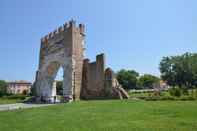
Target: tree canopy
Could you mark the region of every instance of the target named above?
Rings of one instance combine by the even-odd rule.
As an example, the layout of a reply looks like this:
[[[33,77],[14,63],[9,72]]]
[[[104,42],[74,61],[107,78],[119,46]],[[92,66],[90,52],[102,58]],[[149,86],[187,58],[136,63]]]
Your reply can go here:
[[[139,87],[143,88],[144,89],[148,89],[153,88],[154,84],[159,83],[159,80],[161,80],[157,77],[149,74],[145,74],[141,76],[140,77],[138,81]]]
[[[7,94],[7,84],[4,80],[0,80],[0,96],[2,96],[6,94]]]
[[[123,87],[125,89],[136,89],[137,87],[137,78],[139,75],[139,73],[133,70],[127,70],[124,69],[120,70],[117,74],[117,78],[119,82]]]
[[[197,84],[197,54],[195,53],[185,53],[185,54],[178,56],[163,57],[160,63],[160,70],[162,79],[166,81],[169,85],[174,86],[185,87],[190,88],[195,86],[196,88]]]
[[[63,95],[63,81],[56,81],[57,96],[58,95]]]

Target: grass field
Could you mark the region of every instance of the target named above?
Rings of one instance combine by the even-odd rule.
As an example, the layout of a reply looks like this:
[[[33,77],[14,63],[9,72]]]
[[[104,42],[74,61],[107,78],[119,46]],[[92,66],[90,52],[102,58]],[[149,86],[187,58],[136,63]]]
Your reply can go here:
[[[48,107],[20,110],[0,112],[0,131],[131,131],[135,130],[148,131],[193,131],[197,130],[197,101],[133,101],[129,100],[125,101],[113,100],[107,101],[85,101],[77,102],[66,104],[62,104]]]

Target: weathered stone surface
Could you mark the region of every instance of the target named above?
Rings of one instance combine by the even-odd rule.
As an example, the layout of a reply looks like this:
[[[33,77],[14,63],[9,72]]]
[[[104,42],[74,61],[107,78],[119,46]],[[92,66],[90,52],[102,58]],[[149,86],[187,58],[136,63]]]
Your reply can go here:
[[[83,69],[82,89],[81,94],[81,98],[88,99],[113,99],[111,98],[120,99],[129,98],[129,96],[127,93],[121,86],[118,82],[113,72],[110,68],[105,69],[105,58],[104,54],[97,55],[97,57],[96,62],[89,63],[89,60],[87,59],[84,60]]]
[[[49,101],[53,102],[56,95],[56,87],[53,86],[53,83],[59,69],[61,66],[63,69],[64,76],[63,81],[63,94],[66,100],[67,99],[79,99],[80,95],[81,83],[82,75],[82,71],[84,43],[84,27],[81,23],[79,27],[77,27],[74,21],[70,21],[69,24],[66,24],[62,27],[61,27],[57,30],[43,38],[42,37],[41,44],[40,55],[39,68],[37,72],[36,80],[35,84],[36,92],[36,96],[37,96],[45,100],[45,101]]]

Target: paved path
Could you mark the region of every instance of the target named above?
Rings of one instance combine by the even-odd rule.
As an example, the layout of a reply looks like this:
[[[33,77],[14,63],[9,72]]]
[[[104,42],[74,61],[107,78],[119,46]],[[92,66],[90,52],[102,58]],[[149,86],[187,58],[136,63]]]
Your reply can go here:
[[[21,103],[17,103],[15,104],[10,104],[0,105],[0,111],[12,110],[21,109],[31,108],[38,107],[42,107],[54,105],[55,104],[29,104]]]

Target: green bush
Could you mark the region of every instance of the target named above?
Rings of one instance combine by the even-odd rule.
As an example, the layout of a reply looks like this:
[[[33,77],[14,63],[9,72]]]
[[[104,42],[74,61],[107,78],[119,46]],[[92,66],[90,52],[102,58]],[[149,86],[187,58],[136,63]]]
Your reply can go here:
[[[184,95],[189,95],[189,92],[187,88],[185,87],[180,88],[182,89],[182,92],[180,92]]]
[[[180,100],[184,101],[191,100],[196,100],[194,97],[190,96],[184,96],[180,97]]]
[[[197,88],[195,91],[195,96],[197,99]]]
[[[176,98],[172,96],[164,96],[159,99],[161,100],[176,100]]]
[[[11,96],[7,96],[4,98],[11,99],[17,99],[24,100],[26,97],[26,95],[9,95]]]
[[[151,97],[147,97],[143,100],[150,101],[157,101],[170,100],[175,100],[180,101],[178,100],[183,101],[187,101],[196,100],[196,98],[189,96],[176,97],[170,96],[164,96],[160,97],[162,96],[158,97],[155,96]]]
[[[4,96],[5,94],[6,96],[7,89],[7,85],[6,81],[2,80],[0,80],[0,97]]]
[[[153,97],[146,97],[145,100],[148,101],[155,101],[160,100],[160,98],[156,96],[151,96]]]
[[[27,90],[23,90],[22,94],[25,95],[29,94],[28,93],[28,91]]]
[[[193,88],[190,93],[192,97],[195,97],[195,90]]]
[[[169,91],[170,95],[173,96],[180,97],[181,95],[181,89],[177,87],[173,88],[170,88]]]
[[[161,96],[161,92],[159,91],[155,91],[153,92],[153,96],[157,97],[155,96]]]
[[[2,91],[1,93],[0,91],[0,97],[4,96],[3,95]]]
[[[176,100],[176,98],[171,96],[154,96],[152,97],[148,97],[144,99],[147,101],[156,101],[169,100]]]

